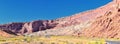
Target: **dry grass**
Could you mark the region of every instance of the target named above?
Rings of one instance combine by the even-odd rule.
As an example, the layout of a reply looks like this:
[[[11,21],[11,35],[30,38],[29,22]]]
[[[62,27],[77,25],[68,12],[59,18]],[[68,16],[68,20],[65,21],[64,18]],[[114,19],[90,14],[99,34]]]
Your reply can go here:
[[[81,37],[67,36],[57,36],[43,37],[45,36],[39,37],[26,37],[22,36],[18,36],[16,37],[8,38],[0,37],[0,44],[105,44],[105,40],[103,39],[98,39],[90,38],[92,39],[88,38]]]

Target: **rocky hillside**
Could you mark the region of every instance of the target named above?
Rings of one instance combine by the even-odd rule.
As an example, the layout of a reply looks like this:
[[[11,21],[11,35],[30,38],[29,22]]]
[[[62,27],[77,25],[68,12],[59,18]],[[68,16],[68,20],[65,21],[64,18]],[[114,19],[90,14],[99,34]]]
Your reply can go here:
[[[12,23],[8,24],[0,25],[0,29],[7,31],[10,31],[7,33],[11,32],[16,34],[17,35],[23,35],[25,33],[30,33],[44,30],[53,28],[54,27],[58,24],[56,23],[55,23],[51,20],[38,20],[36,21],[29,22],[21,23]]]
[[[63,28],[54,28],[54,30],[51,29],[51,30],[40,31],[29,35],[35,35],[33,36],[40,35],[73,35],[80,36],[93,37],[112,38],[120,38],[119,32],[120,30],[119,31],[120,27],[120,2],[119,0],[115,0],[111,2],[106,5],[94,10],[92,10],[78,14],[68,17],[57,19],[58,21],[56,22],[60,23],[56,26],[61,27]]]
[[[2,29],[6,31],[10,31],[8,32],[7,33],[11,32],[15,34],[13,35],[35,35],[33,36],[39,35],[37,36],[44,35],[75,35],[79,36],[94,37],[100,37],[115,38],[120,38],[119,36],[120,22],[119,24],[120,20],[120,1],[118,0],[113,0],[113,1],[107,4],[96,9],[91,10],[84,12],[76,14],[71,16],[60,18],[53,20],[39,20],[30,22],[16,23],[12,23],[8,24],[0,25],[0,29]]]
[[[112,10],[109,10],[106,14],[96,19],[95,20],[92,24],[91,26],[86,29],[84,29],[80,35],[81,36],[94,37],[98,37],[111,38],[120,38],[120,0],[115,0],[115,1],[117,5],[118,6],[114,6],[117,7]]]
[[[1,29],[0,32],[0,37],[12,37],[16,34],[9,31],[6,31]]]
[[[60,29],[66,27],[70,27],[72,30],[72,27],[71,26],[79,24],[84,24],[84,22],[88,22],[88,21],[96,18],[100,16],[105,14],[107,10],[111,10],[109,9],[111,8],[113,7],[109,5],[112,3],[108,4],[104,6],[97,9],[84,12],[70,16],[66,17],[53,20],[40,20],[29,22],[18,23],[14,22],[16,23],[12,23],[1,25],[0,24],[0,29],[9,30],[14,33],[22,35],[20,34],[29,33],[45,30],[48,29],[52,29],[50,28],[55,29]],[[110,8],[106,8],[106,6],[110,7]]]

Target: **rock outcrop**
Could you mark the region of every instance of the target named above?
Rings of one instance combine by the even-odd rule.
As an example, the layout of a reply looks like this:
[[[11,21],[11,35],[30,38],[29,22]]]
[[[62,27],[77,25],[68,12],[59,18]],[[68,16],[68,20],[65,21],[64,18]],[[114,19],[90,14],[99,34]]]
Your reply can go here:
[[[0,29],[1,29],[8,32],[8,33],[12,33],[10,32],[14,33],[14,35],[20,34],[19,35],[26,33],[30,33],[44,30],[53,28],[58,24],[56,23],[52,20],[38,20],[36,21],[29,22],[21,23],[12,23],[8,24],[0,25]]]
[[[52,20],[37,20],[39,21],[28,22],[30,23],[25,23],[22,28],[21,31],[22,34],[26,33],[30,33],[40,31],[53,28],[58,24],[56,23]]]
[[[94,37],[107,38],[120,38],[120,0],[116,0],[112,1],[115,2],[117,6],[115,6],[113,10],[109,10],[106,14],[98,18],[93,22],[91,26],[86,29],[84,29],[80,35],[81,36]]]
[[[6,30],[7,32],[7,30],[12,32],[17,33],[21,30],[24,24],[25,23],[12,23],[8,24],[0,25],[0,29]]]

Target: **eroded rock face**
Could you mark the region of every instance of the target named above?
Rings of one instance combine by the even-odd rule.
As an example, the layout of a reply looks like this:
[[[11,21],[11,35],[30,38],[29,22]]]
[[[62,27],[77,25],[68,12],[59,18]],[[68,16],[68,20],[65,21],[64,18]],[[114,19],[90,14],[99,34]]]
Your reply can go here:
[[[80,24],[90,20],[95,20],[96,18],[106,14],[109,10],[114,10],[116,7],[116,1],[112,1],[114,2],[111,2],[107,4],[96,9],[91,10],[80,13],[70,16],[57,19],[56,18],[56,22],[60,23],[57,25],[58,28],[65,27],[69,26],[74,25]]]
[[[25,23],[12,23],[8,24],[0,25],[0,29],[9,30],[12,32],[17,33],[21,30],[24,24]]]
[[[119,6],[116,6],[116,8],[107,12],[106,14],[98,18],[93,22],[91,26],[84,30],[82,32],[80,35],[80,36],[93,37],[107,38],[120,38],[120,11],[119,4],[120,2],[116,4]],[[120,0],[118,0],[118,1],[119,1]]]
[[[120,38],[120,13],[116,13],[118,14],[109,14],[109,16],[106,15],[99,18],[89,27],[87,29],[83,30],[83,33],[81,34],[82,36],[93,37],[98,37],[102,38],[100,37],[104,38],[102,37],[107,38]]]
[[[39,21],[28,22],[30,23],[25,23],[21,30],[21,33],[27,33],[25,32],[30,33],[40,31],[53,28],[58,24],[56,23],[55,23],[51,20],[37,20]]]
[[[44,30],[53,28],[58,24],[56,23],[52,20],[38,20],[36,21],[29,22],[23,23],[14,23],[2,25],[0,25],[0,29],[8,32],[8,33],[12,33],[11,32],[15,34],[15,35],[18,34],[30,33]]]

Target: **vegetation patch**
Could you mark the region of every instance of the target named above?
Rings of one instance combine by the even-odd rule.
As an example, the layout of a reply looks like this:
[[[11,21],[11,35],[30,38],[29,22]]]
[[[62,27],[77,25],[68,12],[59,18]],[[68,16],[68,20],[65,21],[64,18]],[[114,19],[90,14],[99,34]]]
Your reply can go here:
[[[4,37],[0,37],[0,44],[5,44],[3,43],[12,44],[105,44],[105,39],[98,39],[94,38],[96,39],[92,38],[79,37],[71,36],[53,36],[47,37],[43,36],[37,37],[31,37],[19,36],[15,36],[17,37],[12,37],[8,38]]]

